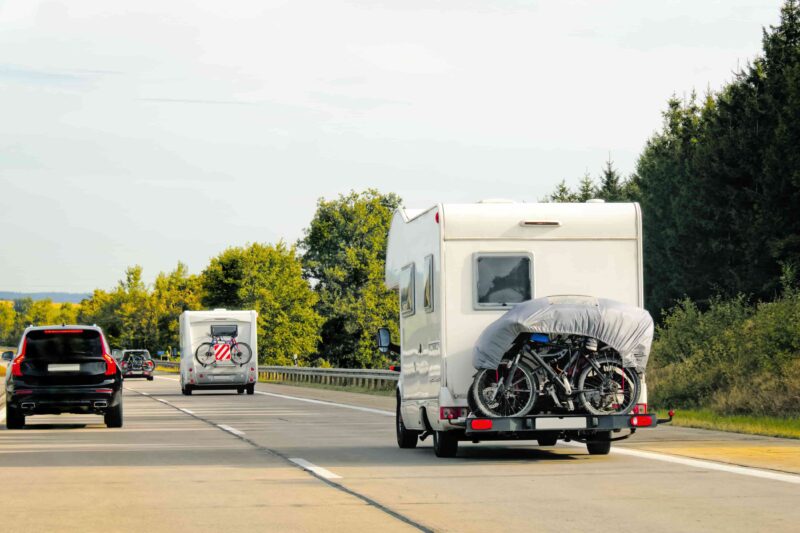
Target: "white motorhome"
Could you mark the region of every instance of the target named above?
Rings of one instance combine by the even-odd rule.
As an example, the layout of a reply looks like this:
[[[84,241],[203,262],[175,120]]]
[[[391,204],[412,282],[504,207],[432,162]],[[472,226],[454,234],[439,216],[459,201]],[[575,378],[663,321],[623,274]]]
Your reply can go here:
[[[216,309],[212,311],[184,311],[179,318],[181,358],[180,363],[180,383],[183,394],[188,395],[197,390],[235,389],[240,394],[245,393],[254,394],[257,377],[257,312],[252,310],[236,310]]]
[[[475,371],[472,358],[473,345],[482,331],[517,302],[548,295],[579,294],[607,298],[643,307],[642,218],[638,203],[518,203],[494,200],[471,204],[438,204],[426,209],[398,209],[392,221],[388,241],[385,277],[386,286],[399,292],[401,368],[397,392],[398,431],[433,433],[435,449],[438,437],[454,439],[445,432],[464,432],[468,405],[468,393]],[[416,437],[403,446],[399,432],[397,441],[403,448],[416,446]],[[639,400],[646,403],[646,386]]]

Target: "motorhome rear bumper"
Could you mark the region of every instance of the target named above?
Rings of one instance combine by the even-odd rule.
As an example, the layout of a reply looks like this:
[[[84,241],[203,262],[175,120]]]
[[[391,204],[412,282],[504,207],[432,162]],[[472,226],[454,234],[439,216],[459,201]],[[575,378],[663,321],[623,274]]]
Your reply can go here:
[[[465,428],[465,436],[484,439],[489,438],[506,437],[512,439],[538,438],[542,433],[589,434],[599,431],[610,431],[626,429],[645,429],[657,427],[659,420],[655,414],[635,415],[538,415],[523,417],[478,418],[472,417],[466,419]]]

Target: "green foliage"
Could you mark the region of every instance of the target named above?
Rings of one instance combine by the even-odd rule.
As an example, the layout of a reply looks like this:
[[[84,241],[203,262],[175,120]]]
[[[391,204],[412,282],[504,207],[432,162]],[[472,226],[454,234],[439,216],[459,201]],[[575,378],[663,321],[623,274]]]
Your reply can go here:
[[[637,201],[639,196],[639,189],[638,182],[634,176],[625,180],[614,166],[613,162],[610,158],[605,164],[598,179],[599,185],[593,180],[588,171],[579,182],[577,190],[573,191],[567,184],[566,180],[562,180],[553,192],[547,197],[546,201],[553,202],[584,202],[595,198],[604,200],[608,202],[628,202]]]
[[[306,276],[314,281],[314,287],[320,299],[316,307],[325,320],[321,334],[320,354],[337,367],[380,367],[386,365],[386,359],[378,351],[374,337],[378,327],[387,326],[398,332],[398,297],[384,287],[384,270],[387,236],[394,210],[402,204],[400,198],[393,194],[382,194],[375,190],[368,190],[360,193],[351,192],[334,200],[319,199],[316,213],[300,244],[304,252],[303,265]]]
[[[202,286],[205,292],[202,302],[209,307],[224,307],[232,309],[255,309],[258,313],[258,342],[259,362],[281,366],[293,364],[293,355],[297,355],[300,364],[306,364],[316,350],[322,320],[315,308],[318,297],[303,277],[302,268],[294,246],[288,247],[282,241],[275,245],[252,244],[242,248],[229,248],[212,260],[202,275]]]
[[[7,345],[16,345],[27,325],[62,324],[73,324],[77,322],[78,306],[70,303],[54,303],[50,298],[34,301],[30,297],[12,301],[0,301],[0,344]]]
[[[154,351],[178,346],[178,317],[184,310],[200,308],[200,285],[198,277],[188,274],[187,266],[179,262],[175,270],[169,274],[159,273],[152,288],[148,288],[142,279],[142,269],[139,265],[126,269],[125,279],[120,281],[112,292],[96,289],[90,297],[82,302],[77,319],[82,323],[95,323],[102,327],[111,345],[120,348],[143,348]]]
[[[648,378],[651,394],[651,402],[660,406],[706,407],[719,414],[747,414],[781,416],[800,416],[800,292],[793,288],[774,301],[752,305],[742,296],[724,300],[712,299],[706,311],[702,311],[688,299],[681,302],[666,315],[662,326],[657,329],[657,338],[653,346]]]
[[[657,312],[685,295],[704,304],[715,293],[731,296],[741,292],[769,300],[778,290],[781,264],[800,264],[800,218],[796,212],[800,201],[800,113],[800,8],[795,0],[787,1],[782,8],[780,25],[764,32],[763,55],[736,75],[735,79],[717,94],[708,95],[701,103],[693,94],[687,101],[669,100],[662,130],[649,140],[637,164],[636,174],[644,215],[646,300],[651,310]]]

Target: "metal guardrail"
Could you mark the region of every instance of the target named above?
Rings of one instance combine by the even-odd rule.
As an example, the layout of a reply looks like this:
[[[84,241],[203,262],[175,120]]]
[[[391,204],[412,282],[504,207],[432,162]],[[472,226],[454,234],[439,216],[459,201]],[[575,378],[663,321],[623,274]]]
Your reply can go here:
[[[394,388],[400,373],[389,370],[359,369],[327,368],[284,366],[258,366],[259,381],[270,382],[283,382],[314,383],[345,386],[355,386],[372,389],[383,389],[390,390]],[[179,362],[156,361],[156,365],[167,368],[179,368]]]

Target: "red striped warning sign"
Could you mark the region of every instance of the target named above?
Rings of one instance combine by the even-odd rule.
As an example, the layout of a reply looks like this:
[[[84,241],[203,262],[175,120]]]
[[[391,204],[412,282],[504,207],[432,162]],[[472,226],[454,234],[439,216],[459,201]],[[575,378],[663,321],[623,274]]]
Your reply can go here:
[[[230,346],[227,344],[216,344],[214,347],[215,358],[217,361],[230,360],[231,356]]]

